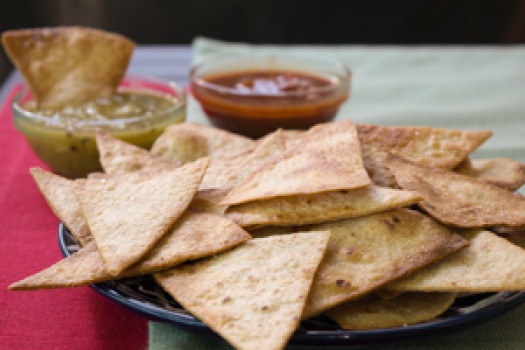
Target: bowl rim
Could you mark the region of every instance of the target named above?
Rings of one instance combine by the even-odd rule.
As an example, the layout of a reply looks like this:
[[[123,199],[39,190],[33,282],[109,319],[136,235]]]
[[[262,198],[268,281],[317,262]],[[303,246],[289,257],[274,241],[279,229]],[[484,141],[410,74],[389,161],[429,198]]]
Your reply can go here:
[[[37,111],[35,112],[29,111],[19,104],[20,99],[28,93],[32,93],[30,88],[27,84],[23,84],[21,89],[14,95],[10,103],[14,119],[24,119],[27,123],[41,122],[43,127],[60,131],[63,130],[90,133],[97,128],[104,128],[111,124],[102,122],[98,125],[88,126],[84,129],[85,125],[73,123],[74,125],[57,124],[52,122],[52,117],[44,116]],[[173,100],[177,102],[171,107],[156,113],[155,122],[161,122],[173,114],[185,110],[187,103],[187,94],[185,89],[174,81],[153,76],[134,74],[126,74],[119,84],[118,89],[126,90],[141,90],[135,86],[130,87],[122,86],[126,81],[149,82],[164,85],[174,92]],[[139,130],[145,128],[134,125],[142,120],[142,116],[139,116],[127,123],[126,131]],[[117,128],[112,131],[108,129],[109,132],[116,133],[125,130]],[[158,95],[165,96],[169,94],[157,90]],[[146,86],[141,88],[145,91],[149,90]],[[149,91],[155,91],[153,88]]]
[[[278,99],[290,97],[300,97],[312,92],[326,94],[340,90],[349,90],[352,79],[352,71],[345,63],[337,59],[330,57],[319,57],[311,55],[270,52],[265,53],[221,54],[214,55],[201,62],[194,65],[190,70],[190,84],[202,88],[207,89],[222,95],[230,95],[238,97],[256,97]],[[251,59],[273,59],[294,60],[298,62],[307,60],[321,62],[331,65],[341,72],[339,74],[331,73],[325,75],[331,78],[336,78],[329,80],[333,83],[322,87],[315,87],[311,90],[307,92],[303,91],[287,91],[276,94],[268,94],[256,92],[246,93],[234,88],[208,82],[204,77],[196,75],[200,69],[230,60],[236,60],[240,62],[248,61]],[[301,72],[316,75],[323,75],[324,72],[298,68],[295,72]],[[247,68],[246,71],[272,71],[272,69],[253,69]],[[218,73],[212,73],[217,75],[235,71],[243,71],[242,70],[228,70]],[[282,71],[293,71],[289,69],[282,69]],[[274,71],[280,71],[277,67]]]

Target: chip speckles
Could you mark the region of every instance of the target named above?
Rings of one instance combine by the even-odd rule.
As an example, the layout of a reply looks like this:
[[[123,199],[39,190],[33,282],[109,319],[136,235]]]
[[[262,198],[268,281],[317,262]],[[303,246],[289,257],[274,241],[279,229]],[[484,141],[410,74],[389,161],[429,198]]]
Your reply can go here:
[[[315,271],[324,253],[319,247],[326,247],[330,233],[326,231],[289,234],[253,239],[215,258],[203,260],[171,269],[167,273],[162,272],[155,274],[156,281],[188,310],[217,332],[238,349],[282,349],[298,324]],[[221,286],[217,285],[216,281],[222,281]]]
[[[360,146],[354,124],[349,119],[340,122],[317,125],[307,132],[300,145],[286,152],[280,157],[273,161],[267,163],[255,171],[231,191],[221,203],[228,205],[275,197],[326,192],[326,191],[358,188],[370,185],[371,181],[363,166]]]
[[[426,199],[418,204],[433,217],[445,224],[463,228],[471,228],[488,227],[501,225],[510,226],[520,226],[525,225],[525,197],[474,178],[449,171],[421,165],[391,154],[386,161],[386,165],[395,175],[396,180],[400,186],[406,189],[418,192]]]

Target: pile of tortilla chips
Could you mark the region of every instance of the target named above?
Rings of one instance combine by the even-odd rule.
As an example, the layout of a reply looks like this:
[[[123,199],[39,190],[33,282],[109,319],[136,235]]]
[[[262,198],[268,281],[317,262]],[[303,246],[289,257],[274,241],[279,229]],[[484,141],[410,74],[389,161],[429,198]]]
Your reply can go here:
[[[509,159],[470,161],[468,155],[491,136],[490,131],[460,131],[423,127],[387,127],[372,125],[356,125],[349,120],[313,126],[309,131],[277,131],[256,141],[213,128],[188,123],[169,126],[149,152],[99,132],[96,139],[105,173],[90,174],[86,179],[69,180],[36,168],[30,171],[53,211],[73,233],[80,247],[79,251],[48,268],[11,285],[11,290],[69,287],[152,273],[157,283],[181,305],[238,349],[283,349],[301,320],[325,313],[344,329],[364,329],[392,327],[428,321],[447,310],[460,292],[488,292],[525,290],[525,250],[514,243],[525,229],[525,197],[511,192],[525,183],[524,165]],[[499,166],[513,171],[498,171]]]

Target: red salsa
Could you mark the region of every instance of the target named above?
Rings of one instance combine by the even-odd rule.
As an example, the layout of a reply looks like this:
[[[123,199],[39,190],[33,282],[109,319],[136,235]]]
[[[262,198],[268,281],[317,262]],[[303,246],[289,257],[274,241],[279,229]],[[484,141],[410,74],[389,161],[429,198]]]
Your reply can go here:
[[[307,128],[314,124],[331,120],[337,112],[339,105],[348,98],[349,90],[348,86],[341,83],[338,77],[317,75],[298,71],[270,70],[243,70],[201,77],[192,81],[192,91],[213,123],[217,126],[253,137],[261,136],[279,127],[295,129],[302,129]]]

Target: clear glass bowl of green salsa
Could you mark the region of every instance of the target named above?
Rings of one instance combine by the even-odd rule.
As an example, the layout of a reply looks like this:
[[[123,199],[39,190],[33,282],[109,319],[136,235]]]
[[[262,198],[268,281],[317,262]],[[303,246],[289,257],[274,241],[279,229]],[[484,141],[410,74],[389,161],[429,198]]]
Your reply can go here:
[[[175,83],[155,78],[132,75],[127,75],[121,83],[117,93],[111,96],[94,100],[78,106],[68,106],[56,111],[44,111],[38,109],[29,89],[24,89],[15,96],[12,103],[13,117],[15,126],[25,137],[30,146],[39,158],[55,173],[70,178],[84,177],[89,173],[102,170],[94,136],[95,130],[99,128],[117,138],[144,148],[149,149],[155,140],[168,125],[184,121],[186,116],[186,95],[184,89]]]

